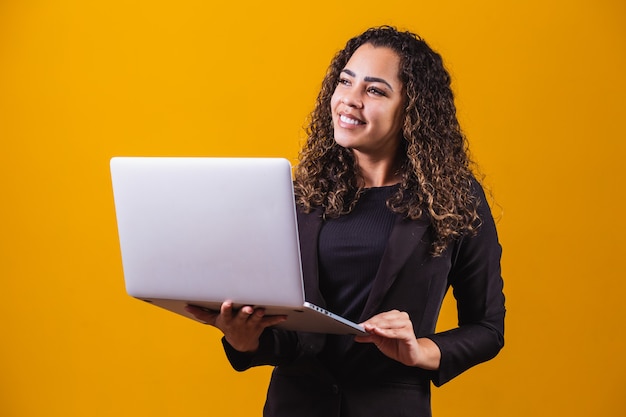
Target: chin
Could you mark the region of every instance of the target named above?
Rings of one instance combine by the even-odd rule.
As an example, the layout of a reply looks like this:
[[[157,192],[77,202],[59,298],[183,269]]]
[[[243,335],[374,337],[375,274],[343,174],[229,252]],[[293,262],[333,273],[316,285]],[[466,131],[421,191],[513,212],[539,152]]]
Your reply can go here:
[[[352,148],[355,144],[356,143],[351,142],[351,141],[344,138],[337,138],[335,137],[334,139],[337,144],[342,147],[348,149]]]

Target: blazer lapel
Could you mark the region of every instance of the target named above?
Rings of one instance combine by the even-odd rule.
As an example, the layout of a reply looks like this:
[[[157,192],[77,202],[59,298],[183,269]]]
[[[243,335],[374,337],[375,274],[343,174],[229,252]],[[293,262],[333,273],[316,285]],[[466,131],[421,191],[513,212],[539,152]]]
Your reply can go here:
[[[427,257],[430,247],[428,239],[423,239],[425,233],[429,226],[429,221],[421,219],[415,220],[410,220],[398,216],[393,228],[386,248],[382,258],[369,296],[359,321],[365,321],[376,313],[378,308],[383,300],[385,295],[395,280],[399,272],[405,264],[410,255],[417,256]],[[415,252],[421,244],[419,252]]]

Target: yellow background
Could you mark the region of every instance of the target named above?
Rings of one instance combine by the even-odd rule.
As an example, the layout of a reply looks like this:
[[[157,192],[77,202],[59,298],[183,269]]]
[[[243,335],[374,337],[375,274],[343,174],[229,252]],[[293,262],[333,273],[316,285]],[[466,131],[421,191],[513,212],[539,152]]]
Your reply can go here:
[[[300,1],[266,2],[73,0],[0,1],[0,335],[0,415],[5,417],[88,416],[260,415],[269,368],[237,373],[228,367],[215,330],[133,300],[124,291],[108,164],[113,155],[218,155],[283,156],[295,161],[303,135],[302,128],[330,59],[346,40],[370,26],[388,23],[420,33],[444,56],[454,80],[460,119],[493,195],[504,254],[503,263],[508,309],[506,345],[500,356],[433,391],[435,416],[626,416],[625,257],[624,187],[626,67],[626,2],[614,0],[446,1]],[[448,301],[439,328],[454,325],[454,307]]]

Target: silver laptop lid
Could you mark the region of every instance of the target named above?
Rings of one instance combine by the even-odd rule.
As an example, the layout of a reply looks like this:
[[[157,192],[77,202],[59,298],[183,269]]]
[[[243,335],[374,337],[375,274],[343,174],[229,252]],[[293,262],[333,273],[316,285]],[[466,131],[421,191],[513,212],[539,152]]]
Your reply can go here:
[[[125,282],[128,294],[138,298],[157,298],[217,302],[229,299],[241,304],[303,307],[304,297],[290,162],[281,158],[193,158],[171,157],[114,157],[110,163]]]

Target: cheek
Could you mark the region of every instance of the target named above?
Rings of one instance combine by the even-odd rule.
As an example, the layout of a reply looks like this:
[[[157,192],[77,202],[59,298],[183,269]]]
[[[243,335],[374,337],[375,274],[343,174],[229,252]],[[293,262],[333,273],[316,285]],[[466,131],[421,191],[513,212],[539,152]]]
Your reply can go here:
[[[393,120],[393,125],[401,129],[403,125],[404,121],[405,112],[404,111],[404,107],[399,105],[394,113]]]
[[[340,101],[339,95],[336,93],[336,89],[331,98],[330,104],[331,110],[333,113],[337,106]]]

